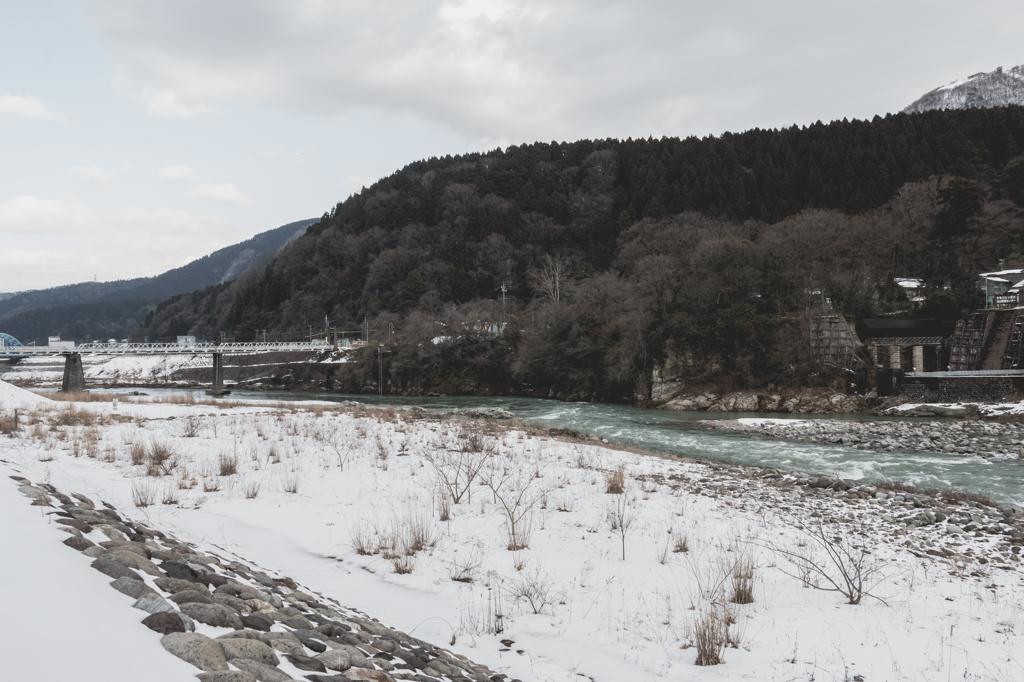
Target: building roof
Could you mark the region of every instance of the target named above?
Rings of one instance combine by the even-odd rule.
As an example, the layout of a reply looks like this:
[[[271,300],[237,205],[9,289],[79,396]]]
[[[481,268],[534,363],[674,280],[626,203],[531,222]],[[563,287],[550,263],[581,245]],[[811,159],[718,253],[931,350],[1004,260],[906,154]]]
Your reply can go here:
[[[981,273],[979,276],[983,278],[989,278],[1002,276],[1009,275],[1019,275],[1024,276],[1024,269],[1008,269],[999,271],[986,273]]]

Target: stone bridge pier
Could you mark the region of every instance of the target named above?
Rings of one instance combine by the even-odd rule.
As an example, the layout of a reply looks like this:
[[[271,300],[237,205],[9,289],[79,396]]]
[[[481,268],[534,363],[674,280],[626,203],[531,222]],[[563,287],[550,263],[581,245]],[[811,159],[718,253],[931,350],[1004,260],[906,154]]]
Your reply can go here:
[[[82,392],[86,390],[84,371],[80,353],[65,353],[65,364],[62,382],[61,392]]]

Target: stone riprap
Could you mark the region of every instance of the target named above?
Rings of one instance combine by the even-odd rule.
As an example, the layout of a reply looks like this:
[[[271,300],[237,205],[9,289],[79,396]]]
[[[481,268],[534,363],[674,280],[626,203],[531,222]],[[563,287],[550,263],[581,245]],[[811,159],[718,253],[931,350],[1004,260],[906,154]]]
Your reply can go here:
[[[135,600],[125,604],[148,614],[139,624],[152,630],[166,651],[197,667],[197,677],[205,682],[286,682],[290,680],[334,682],[414,680],[418,682],[506,682],[507,676],[471,662],[464,657],[385,626],[362,613],[302,589],[288,577],[273,577],[244,563],[203,552],[159,530],[123,517],[114,509],[77,494],[67,496],[49,484],[34,485],[20,476],[11,477],[34,506],[50,507],[58,525],[70,535],[63,544],[93,559],[90,566],[110,577],[113,589]],[[196,622],[203,623],[202,632],[197,632]]]
[[[1021,570],[1021,548],[1024,544],[1024,508],[1017,505],[992,505],[969,499],[952,499],[940,495],[884,489],[875,485],[860,485],[834,477],[709,462],[710,475],[697,479],[653,476],[641,477],[637,480],[675,486],[691,494],[714,498],[735,509],[786,518],[806,527],[822,526],[838,533],[872,533],[877,541],[885,539],[903,546],[917,557],[946,563],[958,574],[983,576],[977,567],[987,566],[1005,570]]]
[[[914,451],[982,457],[989,459],[1013,459],[1024,458],[1024,424],[981,421],[934,422],[823,420],[784,422],[783,421],[745,422],[727,420],[703,421],[702,425],[716,430],[781,438],[799,441],[836,445],[883,452]]]

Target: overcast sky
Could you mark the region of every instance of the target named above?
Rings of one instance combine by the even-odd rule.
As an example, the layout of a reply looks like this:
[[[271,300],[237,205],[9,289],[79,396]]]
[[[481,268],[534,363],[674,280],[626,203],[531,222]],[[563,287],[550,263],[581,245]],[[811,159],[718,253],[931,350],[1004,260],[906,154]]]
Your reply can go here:
[[[152,275],[288,222],[318,216],[360,188],[414,160],[528,142],[602,137],[697,136],[896,112],[930,89],[974,73],[1024,63],[1024,2],[997,0],[730,1],[500,0],[31,0],[0,1],[0,292]]]

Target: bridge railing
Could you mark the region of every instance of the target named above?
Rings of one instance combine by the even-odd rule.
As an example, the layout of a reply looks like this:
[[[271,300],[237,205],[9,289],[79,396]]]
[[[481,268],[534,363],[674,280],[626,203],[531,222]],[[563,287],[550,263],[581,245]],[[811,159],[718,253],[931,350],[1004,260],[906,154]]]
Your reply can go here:
[[[18,346],[15,350],[10,347],[4,349],[9,353],[21,356],[42,356],[65,355],[71,353],[115,355],[131,355],[208,354],[212,353],[235,354],[274,352],[320,352],[332,349],[331,345],[324,341],[311,342],[264,342],[216,344],[210,343],[199,343],[188,345],[173,343],[86,343],[70,348],[60,348],[41,346]]]

